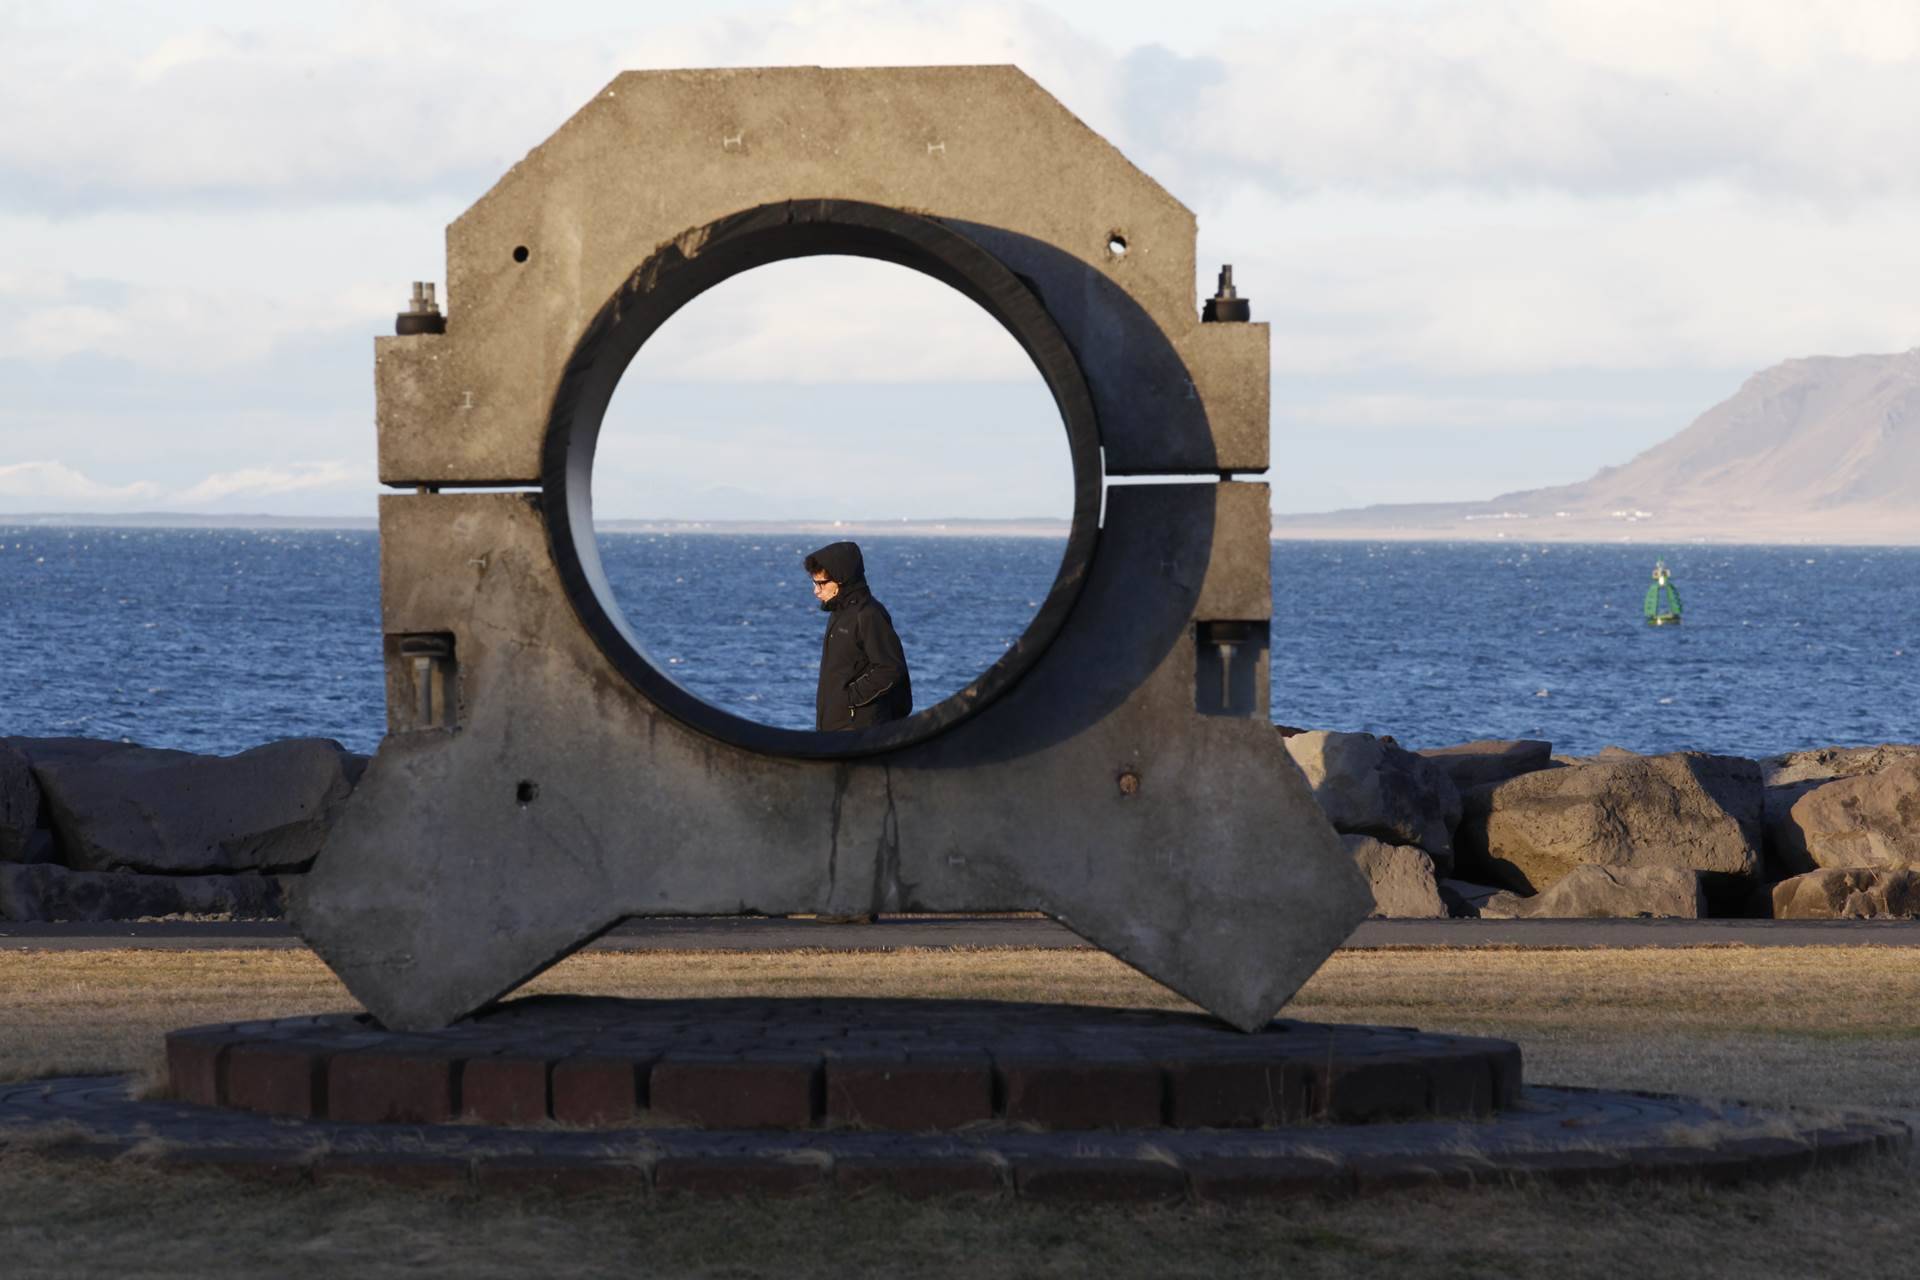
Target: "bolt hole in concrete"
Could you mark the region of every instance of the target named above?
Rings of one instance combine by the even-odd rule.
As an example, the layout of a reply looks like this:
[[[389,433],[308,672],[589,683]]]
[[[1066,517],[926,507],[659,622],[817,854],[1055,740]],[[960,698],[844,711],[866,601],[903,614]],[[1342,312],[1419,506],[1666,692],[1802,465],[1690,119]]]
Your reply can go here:
[[[710,705],[765,726],[811,731],[825,617],[814,599],[803,555],[840,538],[860,543],[873,593],[889,610],[908,656],[916,713],[959,693],[1004,655],[1039,612],[1061,568],[1073,506],[1073,467],[1060,412],[1033,362],[996,319],[948,285],[908,268],[865,258],[826,256],[777,261],[728,278],[684,306],[641,347],[613,393],[602,426],[591,479],[595,535],[615,601],[648,662]]]
[[[1107,243],[1107,251],[1110,256],[1117,259],[1125,257],[1128,251],[1128,243],[1124,236],[1116,232],[1111,235]]]
[[[527,262],[530,256],[530,251],[528,247],[524,245],[514,247],[512,254],[513,260],[517,263],[523,263]]]
[[[518,804],[522,806],[530,805],[538,797],[539,788],[537,783],[530,781],[520,781],[516,788],[516,799]]]

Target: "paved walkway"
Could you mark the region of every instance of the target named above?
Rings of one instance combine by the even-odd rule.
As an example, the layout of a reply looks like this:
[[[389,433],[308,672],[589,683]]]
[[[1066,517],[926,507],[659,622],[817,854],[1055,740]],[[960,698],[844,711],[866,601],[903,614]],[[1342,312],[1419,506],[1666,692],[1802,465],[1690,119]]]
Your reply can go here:
[[[1349,948],[1466,948],[1470,947],[1607,948],[1741,946],[1920,946],[1920,921],[1633,920],[1370,920],[1358,927],[1345,945]],[[980,947],[1072,949],[1089,945],[1066,928],[1048,920],[1024,917],[886,917],[871,925],[844,925],[804,919],[719,917],[629,920],[590,945],[595,950],[878,950]],[[93,924],[0,924],[0,950],[223,949],[299,949],[305,945],[285,923],[173,922]]]

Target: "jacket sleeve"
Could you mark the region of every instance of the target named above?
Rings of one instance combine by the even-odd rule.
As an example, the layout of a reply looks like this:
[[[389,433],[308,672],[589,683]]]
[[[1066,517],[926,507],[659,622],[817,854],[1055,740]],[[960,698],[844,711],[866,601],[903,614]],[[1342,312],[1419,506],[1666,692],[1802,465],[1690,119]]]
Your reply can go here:
[[[877,607],[861,610],[857,638],[868,665],[846,686],[853,707],[865,706],[881,696],[899,682],[906,666],[903,648],[886,614]]]

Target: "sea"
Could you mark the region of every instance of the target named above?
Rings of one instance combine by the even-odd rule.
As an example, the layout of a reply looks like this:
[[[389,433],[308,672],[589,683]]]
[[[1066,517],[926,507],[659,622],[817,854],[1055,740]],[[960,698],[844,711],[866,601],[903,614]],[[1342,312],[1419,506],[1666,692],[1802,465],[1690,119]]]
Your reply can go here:
[[[1292,726],[1384,733],[1415,749],[1481,738],[1539,737],[1569,755],[1613,745],[1644,753],[1689,749],[1757,757],[1818,746],[1920,740],[1920,549],[1502,543],[1276,542],[1271,549],[1275,607],[1271,656],[1273,719]],[[0,527],[0,736],[84,736],[225,755],[282,737],[323,736],[371,753],[384,724],[376,534],[362,531]],[[800,562],[817,537],[623,533],[601,535],[602,552],[621,608],[652,662],[709,702],[774,726],[810,728],[823,619]],[[931,705],[987,668],[1030,622],[1057,571],[1064,543],[1039,537],[865,537],[874,592],[890,608],[912,665],[917,706]],[[1684,599],[1683,626],[1647,627],[1640,607],[1656,556],[1665,560]]]

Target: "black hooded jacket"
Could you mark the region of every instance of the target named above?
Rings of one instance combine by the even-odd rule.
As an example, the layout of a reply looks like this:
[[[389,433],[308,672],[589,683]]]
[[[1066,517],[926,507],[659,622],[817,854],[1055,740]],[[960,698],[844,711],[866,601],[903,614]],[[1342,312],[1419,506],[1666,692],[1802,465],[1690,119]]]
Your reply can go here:
[[[822,731],[859,729],[904,718],[912,711],[911,683],[905,654],[886,608],[872,596],[864,577],[864,560],[856,543],[842,540],[822,548],[805,559],[809,574],[823,572],[840,587],[834,598],[821,606],[830,615],[823,645],[816,705],[816,727]]]

